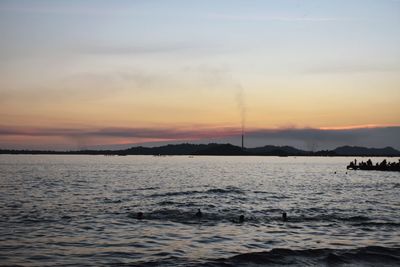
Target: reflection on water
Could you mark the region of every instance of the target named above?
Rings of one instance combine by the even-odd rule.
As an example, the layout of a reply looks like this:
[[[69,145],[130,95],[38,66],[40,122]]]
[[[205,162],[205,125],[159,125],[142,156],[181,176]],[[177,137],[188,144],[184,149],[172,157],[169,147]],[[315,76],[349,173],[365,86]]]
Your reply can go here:
[[[400,174],[392,172],[362,171],[346,171],[347,158],[277,157],[161,157],[139,156],[115,157],[91,156],[16,156],[0,155],[0,264],[19,264],[28,266],[81,265],[140,264],[187,265],[208,264],[213,265],[243,263],[243,259],[257,258],[266,263],[278,255],[291,258],[297,255],[310,257],[318,263],[322,258],[332,260],[332,253],[345,262],[372,254],[384,255],[396,263],[400,256],[398,249],[400,242],[400,200],[399,196]],[[282,221],[282,212],[287,212],[288,218],[287,222]],[[137,220],[137,212],[143,212],[143,219]],[[199,208],[202,213],[201,217],[194,216]],[[244,222],[239,221],[239,215],[244,215]],[[230,257],[223,262],[216,259]],[[285,262],[269,262],[278,265]],[[276,248],[288,249],[277,252]]]

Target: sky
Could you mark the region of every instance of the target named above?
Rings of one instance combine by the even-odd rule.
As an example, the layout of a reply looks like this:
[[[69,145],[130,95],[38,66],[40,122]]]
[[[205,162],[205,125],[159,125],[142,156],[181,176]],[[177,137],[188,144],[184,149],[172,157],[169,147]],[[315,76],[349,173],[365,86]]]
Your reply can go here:
[[[57,149],[79,149],[104,145],[129,145],[141,143],[214,140],[240,143],[240,134],[244,127],[248,146],[296,144],[300,148],[314,147],[329,148],[339,145],[391,146],[400,149],[399,135],[400,123],[400,0],[220,0],[216,1],[166,0],[97,1],[93,0],[0,1],[0,148]]]

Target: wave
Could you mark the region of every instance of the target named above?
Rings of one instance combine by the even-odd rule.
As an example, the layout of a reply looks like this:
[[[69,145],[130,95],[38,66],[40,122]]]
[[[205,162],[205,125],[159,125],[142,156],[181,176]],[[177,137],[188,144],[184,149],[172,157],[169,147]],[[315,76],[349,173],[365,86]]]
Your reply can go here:
[[[229,193],[238,194],[245,194],[243,190],[236,187],[228,187],[224,189],[219,188],[211,189],[208,190],[204,193],[215,194],[231,194]]]
[[[283,249],[277,248],[270,251],[264,252],[247,253],[238,255],[225,259],[219,259],[213,262],[216,265],[207,265],[210,266],[232,266],[256,264],[263,266],[275,265],[296,266],[309,266],[344,265],[364,266],[367,264],[376,264],[376,266],[398,266],[400,263],[400,248],[389,248],[374,246],[370,246],[366,247],[353,249],[313,249],[299,250]]]
[[[198,191],[195,190],[191,191],[184,191],[170,192],[160,193],[152,194],[148,196],[149,198],[158,197],[178,196],[190,195],[195,194],[202,193],[202,191]]]
[[[355,223],[351,224],[354,226],[365,227],[383,227],[387,226],[392,227],[400,227],[400,222],[390,222],[372,221],[368,221],[370,222]]]
[[[359,216],[348,216],[337,214],[319,214],[321,215],[307,216],[302,215],[289,217],[288,221],[293,222],[305,222],[310,221],[329,222],[361,222],[370,221],[374,219],[366,216],[357,215]]]
[[[140,188],[133,189],[135,190],[140,191],[153,190],[157,190],[161,188],[158,187],[144,187]]]
[[[158,193],[149,195],[148,197],[152,198],[153,197],[158,197],[179,196],[191,195],[202,194],[246,194],[243,190],[236,187],[229,186],[225,188],[214,188],[202,191],[198,190],[181,191],[173,192]]]
[[[145,220],[151,220],[168,221],[177,223],[186,224],[200,223],[208,225],[215,225],[219,223],[224,223],[228,222],[237,223],[240,215],[239,211],[212,212],[202,211],[202,216],[200,218],[196,216],[197,209],[190,210],[168,209],[161,209],[148,212],[149,213],[144,213],[143,218]],[[136,219],[137,215],[136,213],[129,213],[128,217]],[[246,220],[249,222],[256,222],[255,218],[248,217]]]
[[[377,220],[376,219],[364,216],[347,216],[335,214],[325,214],[318,216],[292,216],[288,215],[287,221],[283,221],[279,210],[272,210],[270,215],[256,215],[249,214],[238,209],[226,210],[210,211],[202,209],[202,217],[200,218],[196,217],[197,207],[190,209],[182,209],[166,208],[154,210],[148,212],[144,212],[144,220],[155,220],[175,222],[184,224],[201,223],[215,224],[222,223],[239,223],[239,215],[244,215],[245,218],[243,223],[250,223],[255,225],[282,223],[286,223],[290,226],[297,224],[308,223],[306,224],[319,223],[347,224],[358,227],[400,227],[400,222]],[[177,203],[170,201],[163,201],[158,204],[161,206],[177,205]],[[137,214],[135,213],[129,213],[127,217],[136,218]]]
[[[269,251],[247,253],[241,254],[227,258],[201,260],[194,260],[182,258],[171,255],[159,260],[149,261],[142,261],[117,266],[182,266],[205,267],[213,267],[256,266],[388,266],[399,266],[400,262],[400,248],[390,248],[375,246],[368,246],[368,247],[349,249],[316,249],[294,250],[282,248],[276,248]]]

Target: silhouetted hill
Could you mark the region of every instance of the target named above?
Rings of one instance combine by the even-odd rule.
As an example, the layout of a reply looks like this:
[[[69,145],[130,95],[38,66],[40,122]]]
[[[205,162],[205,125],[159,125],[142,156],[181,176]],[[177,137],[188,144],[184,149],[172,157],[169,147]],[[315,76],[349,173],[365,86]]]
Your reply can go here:
[[[195,144],[183,143],[185,144],[172,145],[168,145],[156,147],[144,147],[140,146],[138,147],[134,147],[124,150],[120,150],[120,153],[131,155],[193,155],[202,150],[206,149],[214,144],[203,145],[205,144]]]
[[[280,155],[278,156],[287,155],[305,155],[310,153],[302,150],[301,150],[288,146],[279,146],[267,145],[263,147],[252,148],[246,149],[246,151],[252,154],[263,155]]]
[[[199,150],[194,154],[199,155],[248,155],[247,151],[243,151],[241,147],[232,145],[230,144],[208,144],[206,148]]]
[[[400,155],[400,151],[397,150],[391,147],[379,148],[369,148],[354,146],[343,146],[337,148],[333,150],[336,154],[336,155],[343,156],[398,156]]]
[[[205,144],[195,144],[183,143],[185,144],[167,145],[156,147],[146,147],[140,146],[122,150],[90,150],[68,151],[56,151],[34,150],[0,150],[0,154],[35,154],[88,155],[233,155],[244,155],[248,156],[252,155],[269,156],[305,156],[309,155],[316,156],[400,156],[400,151],[397,150],[391,147],[379,148],[370,148],[351,146],[347,146],[339,147],[333,150],[326,150],[315,152],[305,151],[289,146],[275,146],[267,145],[262,147],[241,149],[243,148],[229,144],[219,144],[215,143]]]

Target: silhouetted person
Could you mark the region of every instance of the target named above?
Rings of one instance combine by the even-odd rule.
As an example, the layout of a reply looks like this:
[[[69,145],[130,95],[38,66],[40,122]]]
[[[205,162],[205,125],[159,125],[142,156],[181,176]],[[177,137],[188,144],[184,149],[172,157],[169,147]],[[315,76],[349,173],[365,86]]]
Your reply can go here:
[[[380,164],[381,167],[386,167],[387,166],[387,162],[385,158]]]
[[[198,209],[197,213],[194,215],[198,218],[201,218],[202,217],[202,213],[200,209]]]
[[[282,220],[286,222],[287,220],[287,214],[288,213],[284,212],[282,214]]]
[[[142,220],[143,218],[143,212],[138,212],[136,217],[138,220]]]
[[[239,223],[243,223],[245,219],[244,215],[240,215],[239,218]]]

